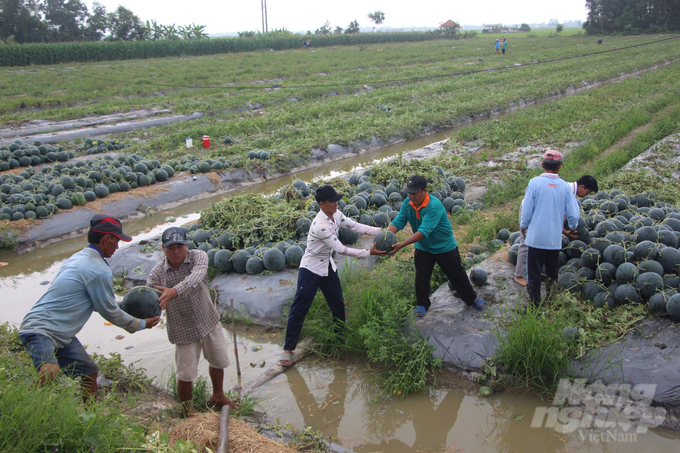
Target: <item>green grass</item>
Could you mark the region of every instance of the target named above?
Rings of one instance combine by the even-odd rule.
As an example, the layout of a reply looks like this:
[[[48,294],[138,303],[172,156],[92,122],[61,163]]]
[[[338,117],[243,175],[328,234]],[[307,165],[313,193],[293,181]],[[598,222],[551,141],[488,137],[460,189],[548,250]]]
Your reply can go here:
[[[23,452],[52,451],[79,452],[83,451],[109,452],[139,446],[145,429],[136,427],[131,420],[122,415],[121,407],[117,396],[112,393],[104,395],[99,401],[83,406],[79,384],[62,376],[49,385],[38,387],[34,383],[37,378],[35,370],[23,350],[16,333],[5,323],[0,326],[0,451]]]
[[[365,353],[370,363],[378,364],[377,373],[381,376],[379,397],[393,395],[405,395],[412,392],[424,391],[431,385],[435,369],[441,366],[441,361],[432,358],[432,349],[410,324],[413,309],[414,291],[413,260],[404,260],[398,257],[386,259],[372,272],[357,270],[343,281],[343,291],[346,307],[346,322],[342,334],[336,334],[332,324],[332,320],[324,298],[321,294],[317,295],[307,316],[303,329],[303,336],[315,337],[314,349],[322,355],[338,356],[342,354]]]

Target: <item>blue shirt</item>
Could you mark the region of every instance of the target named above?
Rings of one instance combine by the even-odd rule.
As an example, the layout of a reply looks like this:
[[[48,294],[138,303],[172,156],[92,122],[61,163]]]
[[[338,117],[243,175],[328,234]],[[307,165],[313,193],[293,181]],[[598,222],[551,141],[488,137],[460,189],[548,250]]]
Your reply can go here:
[[[413,244],[415,248],[433,254],[440,254],[449,252],[458,247],[454,237],[451,225],[444,207],[440,201],[435,197],[430,195],[430,200],[427,206],[420,208],[418,217],[415,210],[410,204],[410,199],[406,198],[402,203],[398,216],[391,223],[399,230],[403,229],[408,221],[411,226],[413,233],[420,232],[425,238]]]
[[[108,321],[132,333],[140,329],[141,321],[122,311],[115,301],[113,290],[113,274],[97,249],[87,247],[65,260],[46,293],[42,296],[25,317],[18,331],[37,333],[48,336],[59,349],[69,344],[91,316],[93,311],[97,311]]]
[[[545,173],[529,181],[522,206],[520,224],[520,228],[528,228],[525,242],[527,246],[540,249],[551,250],[560,250],[562,246],[562,239],[563,221],[565,215],[571,230],[577,227],[580,214],[570,185],[564,181],[556,174]]]

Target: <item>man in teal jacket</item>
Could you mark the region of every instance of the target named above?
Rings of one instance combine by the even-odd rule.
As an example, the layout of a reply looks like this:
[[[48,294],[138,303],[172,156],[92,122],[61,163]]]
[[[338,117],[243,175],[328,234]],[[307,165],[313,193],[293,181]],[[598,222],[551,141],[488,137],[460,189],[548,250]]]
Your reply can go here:
[[[390,232],[396,233],[409,223],[413,232],[407,239],[394,245],[391,254],[408,245],[414,244],[415,250],[414,256],[416,272],[415,288],[416,292],[416,315],[421,318],[425,315],[431,304],[429,297],[431,277],[435,263],[439,265],[454,289],[466,304],[479,310],[486,310],[486,303],[477,296],[462,265],[459,252],[445,208],[437,198],[429,196],[426,179],[419,175],[413,175],[408,181],[405,191],[410,196],[402,203],[400,211],[389,227]]]
[[[114,254],[118,247],[119,240],[130,242],[131,237],[123,233],[121,221],[110,214],[96,214],[91,220],[88,235],[89,246],[67,259],[62,265],[48,290],[31,309],[25,317],[19,329],[19,336],[36,368],[41,384],[54,379],[61,368],[66,373],[74,377],[81,377],[85,401],[97,394],[98,367],[76,337],[93,312],[97,311],[107,321],[132,333],[155,326],[159,321],[159,317],[138,319],[122,311],[116,303],[113,291],[113,275],[106,260]]]

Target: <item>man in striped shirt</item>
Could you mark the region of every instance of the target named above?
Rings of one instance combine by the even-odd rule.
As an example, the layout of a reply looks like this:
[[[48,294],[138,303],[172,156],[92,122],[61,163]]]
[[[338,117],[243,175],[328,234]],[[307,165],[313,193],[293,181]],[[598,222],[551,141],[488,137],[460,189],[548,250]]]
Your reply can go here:
[[[288,319],[283,353],[279,362],[283,366],[290,366],[292,362],[292,352],[298,343],[303,323],[318,289],[322,291],[337,326],[342,325],[345,320],[344,300],[336,266],[331,256],[334,251],[342,255],[360,258],[366,258],[371,255],[385,255],[386,253],[377,250],[375,244],[370,250],[349,248],[342,244],[338,237],[339,228],[344,227],[356,232],[375,236],[382,229],[361,224],[345,216],[337,207],[342,195],[337,193],[334,188],[328,185],[323,185],[316,189],[315,198],[321,209],[312,222],[307,239],[307,246],[299,267],[296,295]]]

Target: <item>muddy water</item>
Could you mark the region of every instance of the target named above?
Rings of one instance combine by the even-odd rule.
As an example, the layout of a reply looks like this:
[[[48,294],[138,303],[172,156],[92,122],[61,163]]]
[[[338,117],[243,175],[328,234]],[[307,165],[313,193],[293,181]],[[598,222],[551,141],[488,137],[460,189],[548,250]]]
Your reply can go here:
[[[359,361],[328,363],[307,359],[259,389],[261,407],[272,421],[278,419],[299,429],[309,426],[337,439],[338,443],[357,452],[429,452],[478,451],[482,452],[609,451],[634,452],[642,451],[675,452],[680,449],[679,433],[656,430],[638,434],[616,432],[602,444],[599,433],[563,435],[549,428],[531,427],[535,410],[551,405],[532,395],[519,396],[502,393],[491,398],[483,398],[454,389],[443,388],[401,399],[374,400],[376,393],[374,373]],[[0,269],[0,321],[18,325],[31,306],[45,291],[44,283],[52,280],[64,259],[87,244],[84,237],[60,242],[24,255],[3,257],[10,265]],[[90,352],[107,355],[113,352],[120,353],[126,363],[136,362],[162,384],[168,381],[174,361],[174,351],[162,326],[132,335],[113,326],[107,326],[96,312],[78,336]],[[252,382],[277,360],[283,338],[280,331],[268,332],[243,325],[236,330],[242,377],[237,379],[233,350],[234,342],[231,332],[225,329],[232,354],[232,365],[226,372],[225,387]],[[271,193],[294,179],[310,180],[343,173],[381,159],[447,138],[448,132],[416,141],[404,143],[304,171],[298,174],[267,181],[227,195],[246,192]],[[157,236],[168,225],[179,225],[198,218],[198,212],[225,196],[221,196],[127,223],[125,230],[135,236],[135,242]],[[208,364],[203,360],[200,365],[201,376],[208,376]],[[171,223],[164,222],[168,215],[178,219]]]

